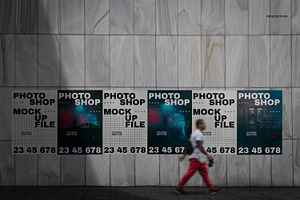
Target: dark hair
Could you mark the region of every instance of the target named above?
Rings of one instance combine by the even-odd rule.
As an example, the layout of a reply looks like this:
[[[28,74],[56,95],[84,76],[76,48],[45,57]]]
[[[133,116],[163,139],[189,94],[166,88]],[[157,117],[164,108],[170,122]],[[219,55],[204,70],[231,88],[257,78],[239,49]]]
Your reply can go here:
[[[196,126],[197,127],[203,123],[205,121],[203,119],[200,119],[196,120],[195,124]]]

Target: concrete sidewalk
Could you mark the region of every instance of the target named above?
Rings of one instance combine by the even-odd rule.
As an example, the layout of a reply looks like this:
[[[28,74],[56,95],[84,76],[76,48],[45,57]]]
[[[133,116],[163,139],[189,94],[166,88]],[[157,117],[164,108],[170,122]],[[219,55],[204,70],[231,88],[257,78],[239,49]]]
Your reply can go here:
[[[189,195],[180,195],[174,192],[174,187],[0,187],[0,200],[13,200],[17,199],[22,200],[145,200],[154,200],[158,199],[167,200],[178,200],[183,199],[196,200],[208,200],[212,199],[227,200],[291,200],[300,200],[300,188],[278,188],[280,187],[273,188],[227,187],[222,189],[219,193],[211,195],[206,188],[187,187],[185,190]]]

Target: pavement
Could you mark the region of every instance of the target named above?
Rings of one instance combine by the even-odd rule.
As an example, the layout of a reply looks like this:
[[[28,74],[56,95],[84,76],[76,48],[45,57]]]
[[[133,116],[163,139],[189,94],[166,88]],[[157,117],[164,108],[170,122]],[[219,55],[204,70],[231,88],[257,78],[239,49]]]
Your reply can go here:
[[[225,187],[219,192],[215,194],[209,194],[208,189],[203,187],[186,187],[185,190],[189,195],[180,195],[175,192],[175,187],[0,187],[0,200],[161,200],[203,200],[300,200],[300,187]]]

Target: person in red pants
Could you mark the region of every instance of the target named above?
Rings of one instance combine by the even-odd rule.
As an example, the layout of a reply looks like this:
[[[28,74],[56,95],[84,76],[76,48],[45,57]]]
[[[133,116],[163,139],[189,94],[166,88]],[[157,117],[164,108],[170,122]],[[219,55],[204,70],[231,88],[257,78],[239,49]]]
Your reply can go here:
[[[189,139],[191,143],[193,148],[193,152],[190,156],[189,159],[190,163],[189,168],[186,174],[184,175],[176,189],[177,192],[181,194],[186,195],[186,194],[183,189],[184,186],[187,181],[194,175],[197,170],[203,178],[210,191],[211,194],[217,192],[221,189],[219,188],[214,188],[211,183],[208,175],[208,171],[206,163],[206,157],[209,161],[210,160],[214,157],[208,154],[203,146],[204,140],[203,136],[201,132],[206,129],[206,125],[204,120],[200,119],[199,118],[196,122],[196,128],[191,135]],[[182,155],[179,159],[180,162],[184,160],[187,154],[185,150],[183,157]]]

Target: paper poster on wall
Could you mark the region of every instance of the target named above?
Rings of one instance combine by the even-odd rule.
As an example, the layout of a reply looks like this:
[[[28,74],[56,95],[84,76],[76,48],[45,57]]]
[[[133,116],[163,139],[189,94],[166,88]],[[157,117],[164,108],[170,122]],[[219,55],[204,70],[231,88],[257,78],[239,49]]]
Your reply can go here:
[[[207,152],[213,154],[236,154],[237,132],[236,116],[237,110],[236,91],[193,91],[193,126],[197,119],[203,119],[206,123],[206,130],[202,131],[204,138],[204,146]]]
[[[56,132],[57,128],[57,110],[56,91],[52,90],[43,91],[27,90],[25,91],[21,90],[17,90],[12,92],[12,128],[13,132],[12,143],[12,149],[14,154],[56,154],[57,138]]]
[[[148,154],[179,154],[183,153],[185,144],[188,140],[192,130],[192,91],[168,90],[149,90],[148,93]]]
[[[258,90],[256,91],[241,91],[236,92],[238,93],[238,116],[237,120],[238,126],[238,135],[237,133],[238,140],[237,144],[238,148],[238,154],[282,154],[282,91],[277,90],[263,91]]]
[[[58,98],[58,154],[102,154],[102,94],[102,90],[59,90],[57,94]]]
[[[147,93],[145,90],[139,91],[126,90],[124,91],[103,91],[103,129],[104,133],[103,137],[104,141],[103,148],[103,153],[118,154],[132,154],[137,153],[142,154],[146,153],[147,143]]]

